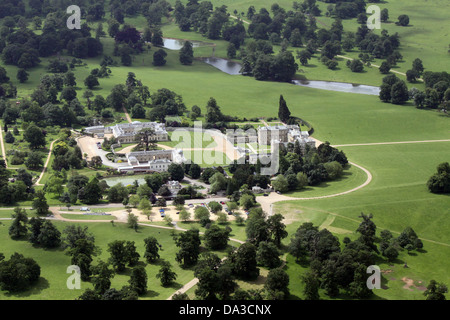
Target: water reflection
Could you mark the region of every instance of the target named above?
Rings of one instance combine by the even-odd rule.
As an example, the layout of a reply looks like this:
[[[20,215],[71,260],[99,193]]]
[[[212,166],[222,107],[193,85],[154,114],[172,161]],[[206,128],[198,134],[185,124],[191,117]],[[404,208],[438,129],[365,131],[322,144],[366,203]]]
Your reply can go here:
[[[164,38],[163,40],[164,42],[164,48],[172,50],[180,50],[184,45],[186,41],[185,40],[175,39]],[[203,43],[202,42],[194,41],[190,41],[195,49],[195,47],[201,47],[199,46]]]
[[[338,82],[322,81],[313,81],[293,80],[292,82],[296,85],[312,88],[334,91],[353,93],[371,95],[379,95],[380,89],[379,87],[347,83]]]
[[[236,62],[230,61],[226,59],[220,58],[210,57],[208,58],[201,58],[201,62],[202,61],[213,66],[218,69],[228,74],[233,75],[237,75],[241,74],[240,69],[241,71],[242,65]]]

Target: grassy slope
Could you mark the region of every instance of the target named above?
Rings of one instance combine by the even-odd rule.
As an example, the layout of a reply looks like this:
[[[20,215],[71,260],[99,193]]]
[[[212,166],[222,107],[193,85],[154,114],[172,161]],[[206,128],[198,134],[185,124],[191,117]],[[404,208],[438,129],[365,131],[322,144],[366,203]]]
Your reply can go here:
[[[404,276],[415,280],[415,284],[419,286],[418,281],[427,284],[433,278],[448,284],[450,280],[446,258],[450,255],[449,218],[450,197],[443,195],[435,195],[428,192],[425,182],[433,174],[436,164],[448,160],[450,156],[448,143],[430,143],[432,144],[351,147],[343,148],[347,155],[354,161],[366,167],[373,175],[374,179],[367,187],[354,193],[334,198],[315,200],[282,202],[275,205],[275,212],[292,215],[293,211],[297,220],[286,228],[292,234],[303,221],[311,221],[317,225],[321,225],[331,217],[330,229],[341,238],[349,235],[355,237],[351,232],[357,229],[360,221],[358,217],[361,212],[373,214],[378,231],[389,228],[396,237],[406,226],[411,226],[424,241],[425,252],[412,255],[403,252],[393,268],[382,261],[377,264],[383,269],[394,269],[393,273],[385,276],[385,284],[393,290],[381,290],[376,292],[377,296],[388,299],[423,299],[422,293],[415,289],[411,291],[402,288],[404,284],[401,280]],[[302,285],[299,280],[297,274],[302,272],[303,268],[291,259],[287,269],[291,276],[291,287],[295,294],[301,296]],[[401,267],[404,262],[409,264],[408,270]]]

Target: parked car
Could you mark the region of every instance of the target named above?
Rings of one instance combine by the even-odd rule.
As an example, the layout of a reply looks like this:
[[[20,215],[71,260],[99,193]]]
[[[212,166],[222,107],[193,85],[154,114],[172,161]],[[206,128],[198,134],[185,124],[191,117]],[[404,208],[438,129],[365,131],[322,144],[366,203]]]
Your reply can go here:
[[[264,193],[263,196],[268,196],[268,194],[266,193]]]

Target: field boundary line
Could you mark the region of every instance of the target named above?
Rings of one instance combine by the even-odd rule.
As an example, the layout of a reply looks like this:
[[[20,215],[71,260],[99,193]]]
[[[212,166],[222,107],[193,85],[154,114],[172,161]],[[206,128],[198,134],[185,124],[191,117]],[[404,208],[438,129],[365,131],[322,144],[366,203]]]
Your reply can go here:
[[[409,144],[428,143],[446,142],[450,142],[450,139],[444,139],[442,140],[431,140],[413,141],[409,141],[389,142],[370,143],[350,144],[333,145],[333,147],[342,147],[361,146],[366,146],[381,145],[385,145],[404,144]]]

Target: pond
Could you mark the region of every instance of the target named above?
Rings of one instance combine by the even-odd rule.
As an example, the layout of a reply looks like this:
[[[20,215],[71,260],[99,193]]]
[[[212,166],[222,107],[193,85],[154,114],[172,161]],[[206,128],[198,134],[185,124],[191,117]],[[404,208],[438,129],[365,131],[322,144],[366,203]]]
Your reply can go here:
[[[185,40],[177,39],[163,38],[164,44],[164,48],[172,50],[179,50],[184,46],[185,42]],[[206,45],[208,44],[198,41],[190,41],[193,45],[194,48],[199,47],[202,45]]]
[[[125,186],[133,184],[136,179],[140,185],[146,183],[144,178],[145,177],[141,175],[139,176],[135,176],[131,175],[133,176],[124,176],[108,178],[103,179],[107,184],[110,188],[111,187],[119,183],[121,183]]]
[[[213,57],[208,57],[210,58],[201,58],[200,60],[208,64],[213,66],[218,69],[228,74],[233,75],[237,75],[241,74],[240,71],[242,67],[241,64],[226,59]]]
[[[294,80],[291,82],[297,85],[312,88],[334,91],[362,94],[371,95],[379,95],[380,88],[378,87],[348,83],[337,82],[323,81]]]

